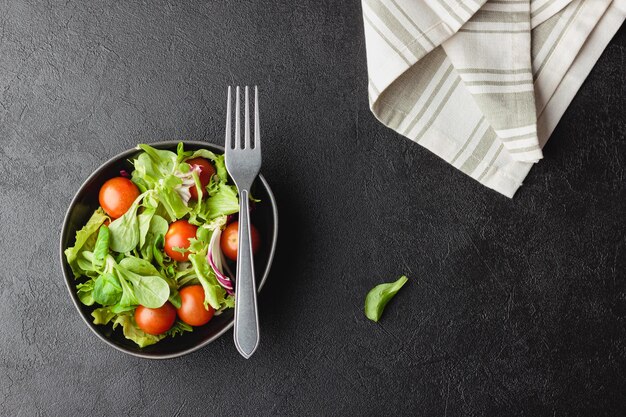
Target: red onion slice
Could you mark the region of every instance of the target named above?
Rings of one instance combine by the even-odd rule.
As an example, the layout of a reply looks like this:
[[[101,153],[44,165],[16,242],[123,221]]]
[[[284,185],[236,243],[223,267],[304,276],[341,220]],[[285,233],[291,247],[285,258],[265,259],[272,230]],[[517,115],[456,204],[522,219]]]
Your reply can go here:
[[[221,229],[217,228],[213,232],[207,253],[207,260],[215,274],[218,282],[230,295],[234,294],[232,280],[224,274],[222,268],[225,264],[223,258],[220,246]]]

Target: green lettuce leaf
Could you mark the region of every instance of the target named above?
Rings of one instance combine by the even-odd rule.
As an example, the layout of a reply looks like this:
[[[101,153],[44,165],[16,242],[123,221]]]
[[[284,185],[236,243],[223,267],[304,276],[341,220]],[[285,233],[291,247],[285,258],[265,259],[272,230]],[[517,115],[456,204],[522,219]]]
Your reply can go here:
[[[150,191],[139,195],[125,214],[121,217],[115,220],[109,225],[110,235],[110,240],[109,245],[111,250],[121,253],[125,253],[134,249],[139,243],[140,237],[139,224],[137,216],[137,212],[141,201]]]
[[[77,290],[77,294],[80,301],[85,305],[90,306],[94,304],[93,292],[94,288],[94,281],[95,280],[91,279],[87,281],[76,286]]]
[[[199,210],[192,210],[196,207],[193,205],[190,218],[190,223],[198,225],[216,218],[236,213],[239,211],[239,201],[236,187],[220,182],[215,193],[203,201]]]
[[[158,206],[159,202],[154,193],[147,193],[145,198],[143,200],[142,204],[144,208],[142,212],[138,215],[139,237],[139,247],[142,248],[145,244],[146,238],[151,226],[151,222],[153,217],[156,213]]]
[[[164,261],[165,261],[163,253],[164,243],[164,234],[159,234],[154,241],[151,248],[152,254],[152,259],[154,259],[160,267],[163,275],[167,275],[166,272],[168,268],[165,266]],[[150,259],[150,256],[143,256],[146,258]]]
[[[157,192],[160,203],[165,210],[171,222],[181,218],[185,217],[191,210],[182,198],[180,194],[175,190],[182,185],[182,180],[178,177],[174,175],[169,175],[163,178],[156,187],[155,190]]]
[[[109,307],[101,307],[94,310],[91,314],[94,319],[93,322],[94,324],[105,325],[109,323],[112,319],[116,317],[117,314]]]
[[[180,141],[177,146],[177,161],[179,164],[183,161],[189,158],[194,153],[191,151],[185,151],[184,148],[184,144]]]
[[[77,268],[80,268],[82,274],[87,276],[93,278],[98,276],[100,272],[96,270],[94,266],[93,257],[94,259],[93,252],[85,250],[79,253],[75,261]]]
[[[205,297],[204,306],[211,305],[214,309],[218,310],[225,301],[226,291],[220,286],[214,273],[206,259],[206,249],[204,252],[189,255],[189,259],[194,269],[197,278],[204,289]]]
[[[92,264],[93,269],[97,271],[101,271],[104,266],[105,262],[107,256],[109,251],[110,233],[108,226],[103,223],[99,229],[99,230],[93,253]]]
[[[133,341],[141,348],[154,344],[166,337],[166,333],[158,335],[150,335],[139,328],[134,319],[132,312],[125,312],[117,315],[117,316],[113,321],[113,329],[120,325],[121,325],[124,336],[128,339]]]
[[[118,264],[116,271],[120,280],[120,284],[124,280],[132,284],[134,294],[139,304],[149,308],[156,308],[160,307],[168,300],[170,293],[170,289],[168,283],[161,277],[157,275],[142,275],[132,272]],[[126,257],[122,262],[128,259]]]
[[[75,246],[65,251],[68,262],[77,276],[86,276],[86,281],[78,284],[76,290],[81,302],[96,307],[92,314],[94,324],[112,324],[114,328],[121,327],[125,337],[144,347],[155,343],[167,336],[177,336],[194,329],[190,326],[178,320],[168,332],[157,336],[147,334],[140,329],[134,320],[134,310],[140,305],[156,309],[169,300],[176,307],[182,306],[178,289],[190,284],[201,284],[205,293],[204,304],[220,311],[234,306],[234,296],[228,296],[220,285],[206,259],[209,242],[215,229],[223,227],[229,214],[238,213],[239,205],[236,187],[229,185],[223,156],[207,150],[186,151],[181,142],[175,152],[156,149],[148,145],[138,145],[142,151],[132,162],[135,168],[131,174],[131,179],[142,192],[127,212],[107,226],[101,226],[108,218],[101,208],[96,210],[83,229],[77,233]],[[163,251],[164,240],[170,221],[186,218],[199,227],[196,237],[188,248],[189,262],[174,262]],[[191,170],[185,160],[199,157],[209,159],[217,170],[206,187],[201,187],[197,172]],[[190,200],[188,189],[193,186],[199,189],[200,199]]]
[[[127,256],[118,263],[119,267],[132,272],[136,274],[148,276],[148,275],[152,275],[160,277],[160,274],[156,267],[146,260],[133,256]]]
[[[175,336],[184,334],[186,332],[191,332],[193,331],[193,327],[179,320],[177,320],[172,327],[166,333],[167,336],[175,337]]]
[[[131,179],[140,189],[142,193],[157,186],[158,180],[161,176],[161,172],[156,167],[149,155],[145,153],[140,153],[136,159],[132,161],[134,169],[131,175]]]
[[[68,263],[73,271],[75,278],[77,278],[83,275],[85,271],[77,266],[77,259],[81,251],[86,249],[90,250],[94,247],[87,242],[91,239],[95,246],[95,237],[100,227],[108,218],[108,217],[101,208],[98,208],[92,215],[85,226],[77,232],[74,246],[67,248],[64,252]]]
[[[167,150],[162,150],[154,148],[146,144],[141,144],[137,147],[144,151],[147,156],[151,159],[152,165],[152,169],[151,173],[157,172],[161,174],[157,176],[163,177],[173,173],[177,165],[177,154]]]
[[[197,172],[192,170],[191,174],[197,191],[197,198],[191,209],[192,217],[195,218],[202,208],[203,199],[206,189],[204,192]]]
[[[227,215],[223,215],[215,218],[207,222],[203,222],[198,228],[196,233],[197,239],[202,241],[208,244],[209,243],[213,233],[216,229],[220,229],[226,225],[227,219]]]
[[[378,285],[368,292],[365,301],[365,314],[367,318],[375,322],[379,320],[387,303],[389,302],[408,280],[406,276],[401,276],[398,280],[392,283],[386,283]]]
[[[225,165],[224,155],[218,155],[208,150],[204,149],[200,149],[193,152],[190,157],[185,159],[191,159],[201,157],[212,161],[216,169],[216,173],[220,180],[224,182],[228,182],[228,176],[227,171]]]
[[[129,282],[127,282],[123,275],[118,273],[114,268],[114,270],[122,288],[122,295],[120,300],[113,308],[115,312],[125,311],[129,309],[133,308],[139,304],[139,302],[136,296],[133,288]],[[117,264],[114,265],[117,267]]]
[[[95,280],[93,291],[93,299],[98,303],[104,306],[115,305],[120,301],[123,293],[123,289],[117,276],[112,273],[104,273]]]
[[[234,308],[235,304],[235,299],[234,295],[228,295],[224,300],[224,301],[222,304],[222,309]]]
[[[168,222],[162,217],[156,214],[153,214],[152,218],[142,246],[141,246],[140,251],[142,258],[150,262],[156,260],[159,265],[163,267],[163,256],[161,250],[163,246],[164,235],[167,233],[169,226]]]
[[[239,212],[239,201],[236,187],[222,183],[219,186],[218,191],[206,201],[206,209],[204,212],[206,220],[210,220],[220,216],[233,214]]]

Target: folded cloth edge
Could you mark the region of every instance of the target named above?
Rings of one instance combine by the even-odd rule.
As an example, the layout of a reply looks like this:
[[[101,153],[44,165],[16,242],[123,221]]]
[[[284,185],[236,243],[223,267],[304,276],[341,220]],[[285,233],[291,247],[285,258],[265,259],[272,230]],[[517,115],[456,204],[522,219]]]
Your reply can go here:
[[[624,20],[626,7],[626,0],[613,0],[601,19],[595,23],[588,40],[577,55],[571,65],[576,74],[570,74],[569,68],[565,74],[564,79],[554,92],[554,99],[549,98],[538,119],[538,128],[540,135],[541,145],[543,146],[582,83],[609,42]],[[487,166],[484,175],[478,180],[484,185],[510,198],[514,195],[521,185],[533,164],[517,161],[513,161],[505,166]],[[386,85],[379,90],[370,80],[370,108],[375,117],[385,125],[389,123],[381,117],[385,107],[387,111],[396,109],[390,109],[387,103],[380,103],[379,99],[385,89],[395,82],[398,78],[412,66],[408,66],[403,69]],[[556,48],[571,47],[560,43]]]

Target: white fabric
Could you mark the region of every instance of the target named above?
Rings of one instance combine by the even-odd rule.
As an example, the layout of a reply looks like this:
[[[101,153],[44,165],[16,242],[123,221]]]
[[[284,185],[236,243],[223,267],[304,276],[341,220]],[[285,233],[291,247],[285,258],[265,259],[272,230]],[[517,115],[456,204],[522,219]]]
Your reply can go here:
[[[542,158],[541,149],[588,73],[626,16],[626,0],[362,0],[367,51],[370,106],[374,115],[386,125],[420,144],[483,184],[509,197],[513,196],[532,166]]]

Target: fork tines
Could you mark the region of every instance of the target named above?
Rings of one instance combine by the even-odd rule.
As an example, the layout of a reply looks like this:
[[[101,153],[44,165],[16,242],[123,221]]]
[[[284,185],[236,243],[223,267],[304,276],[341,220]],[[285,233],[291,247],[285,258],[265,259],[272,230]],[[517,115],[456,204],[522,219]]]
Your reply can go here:
[[[249,103],[249,87],[245,85],[244,92],[244,98],[245,102],[244,113],[244,139],[243,143],[241,142],[240,97],[240,87],[236,85],[235,94],[235,133],[233,139],[232,133],[231,116],[232,112],[231,107],[231,88],[229,85],[228,89],[227,108],[226,131],[226,150],[231,149],[258,149],[260,152],[260,126],[259,117],[258,94],[258,89],[256,85],[254,88],[254,140],[251,142]]]

